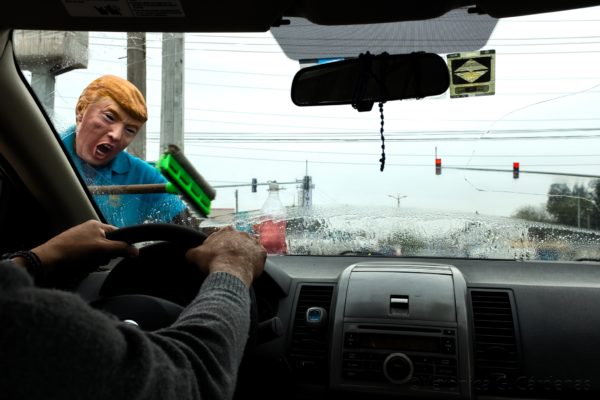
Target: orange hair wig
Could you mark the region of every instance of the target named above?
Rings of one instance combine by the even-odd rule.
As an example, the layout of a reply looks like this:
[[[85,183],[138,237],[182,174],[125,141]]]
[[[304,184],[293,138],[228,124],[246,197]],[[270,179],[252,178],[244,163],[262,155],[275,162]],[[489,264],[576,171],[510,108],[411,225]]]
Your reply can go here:
[[[90,104],[93,104],[104,98],[108,97],[112,99],[132,117],[144,123],[146,122],[148,118],[146,102],[142,94],[136,86],[128,80],[112,75],[104,75],[91,82],[83,91],[78,100],[76,107],[76,116],[84,112]]]

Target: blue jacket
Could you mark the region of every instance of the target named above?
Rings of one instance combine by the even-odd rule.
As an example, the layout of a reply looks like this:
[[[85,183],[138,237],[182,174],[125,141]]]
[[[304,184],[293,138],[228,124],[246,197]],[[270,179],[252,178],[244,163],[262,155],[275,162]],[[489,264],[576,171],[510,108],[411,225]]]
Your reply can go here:
[[[112,194],[110,195],[94,195],[93,197],[106,220],[110,224],[120,227],[149,222],[170,222],[173,218],[184,210],[186,206],[177,195],[167,194]],[[116,156],[108,165],[101,167],[95,167],[82,160],[75,152],[75,127],[73,126],[63,133],[61,137],[66,149],[77,168],[80,175],[88,186],[97,185],[121,185],[167,183],[166,179],[158,170],[148,163],[123,151]]]

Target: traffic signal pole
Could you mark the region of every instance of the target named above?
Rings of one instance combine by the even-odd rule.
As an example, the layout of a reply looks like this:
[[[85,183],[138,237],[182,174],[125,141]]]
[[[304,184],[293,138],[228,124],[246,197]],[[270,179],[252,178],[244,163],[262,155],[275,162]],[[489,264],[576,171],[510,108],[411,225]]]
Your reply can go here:
[[[216,189],[223,188],[237,188],[250,186],[254,194],[257,190],[257,186],[267,186],[274,182],[280,185],[301,185],[302,195],[299,201],[301,207],[312,207],[312,189],[314,189],[314,185],[312,182],[312,177],[307,175],[302,178],[301,180],[297,179],[295,181],[283,182],[272,181],[262,182],[258,182],[256,178],[252,178],[251,183],[247,184],[216,185],[211,186]],[[236,201],[236,212],[238,212],[238,190],[235,191]]]

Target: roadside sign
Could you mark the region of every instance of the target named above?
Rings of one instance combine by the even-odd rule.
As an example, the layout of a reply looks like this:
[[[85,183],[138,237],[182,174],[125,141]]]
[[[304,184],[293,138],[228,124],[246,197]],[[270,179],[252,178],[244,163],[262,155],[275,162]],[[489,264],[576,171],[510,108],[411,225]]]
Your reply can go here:
[[[456,98],[489,95],[495,94],[495,50],[482,50],[482,51],[459,53],[448,54],[447,58],[451,76],[450,91],[450,98]]]

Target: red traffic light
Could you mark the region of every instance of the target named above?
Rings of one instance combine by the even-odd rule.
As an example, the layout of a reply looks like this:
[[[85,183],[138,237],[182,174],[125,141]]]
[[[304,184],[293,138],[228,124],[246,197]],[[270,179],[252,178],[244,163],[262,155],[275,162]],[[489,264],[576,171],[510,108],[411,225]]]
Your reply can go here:
[[[519,178],[520,167],[520,163],[518,162],[513,162],[513,178],[515,179]]]
[[[435,167],[436,175],[440,175],[441,174],[442,162],[441,158],[435,158]]]

